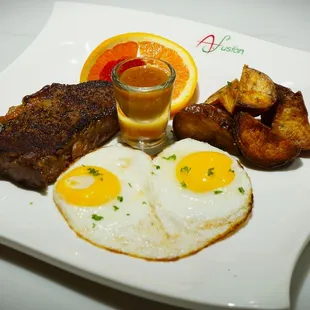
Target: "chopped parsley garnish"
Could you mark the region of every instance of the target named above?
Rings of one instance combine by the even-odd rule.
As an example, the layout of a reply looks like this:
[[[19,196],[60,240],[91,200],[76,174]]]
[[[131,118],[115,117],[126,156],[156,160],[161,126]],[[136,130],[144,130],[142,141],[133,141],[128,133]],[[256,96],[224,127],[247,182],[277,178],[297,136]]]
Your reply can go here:
[[[227,81],[227,85],[230,86],[233,84],[229,81]]]
[[[182,188],[186,188],[187,186],[185,182],[183,180],[181,183]]]
[[[230,169],[227,171],[234,173],[235,171],[231,169]]]
[[[174,154],[172,155],[171,155],[167,157],[163,157],[163,159],[168,160],[176,160],[176,155]]]
[[[123,196],[117,196],[117,200],[120,202],[123,202]]]
[[[96,176],[103,175],[99,172],[100,171],[94,168],[87,168],[88,171],[91,175]]]
[[[160,168],[160,166],[159,165],[155,165],[156,170],[159,170]]]
[[[94,223],[92,223],[92,228],[95,228],[96,224]]]
[[[31,205],[33,205],[33,202],[28,203]]]
[[[92,214],[92,219],[96,221],[99,221],[103,219],[103,216],[100,216],[96,214]]]
[[[143,201],[142,204],[147,204],[146,201]]]
[[[152,171],[151,174],[153,175],[157,175]]]
[[[214,175],[214,167],[210,168],[208,170],[208,176]]]
[[[129,186],[132,187],[131,183],[128,183]]]
[[[130,216],[130,213],[127,213],[126,216]]]
[[[119,209],[120,208],[115,205],[113,205],[114,211],[118,211]]]
[[[241,194],[244,194],[245,192],[244,188],[243,187],[239,187],[238,189]]]
[[[189,173],[191,170],[192,169],[187,166],[185,166],[180,169],[181,172],[185,172],[186,174],[190,174]]]
[[[218,195],[216,194],[220,194],[224,192],[221,190],[215,190],[214,193],[214,194]]]

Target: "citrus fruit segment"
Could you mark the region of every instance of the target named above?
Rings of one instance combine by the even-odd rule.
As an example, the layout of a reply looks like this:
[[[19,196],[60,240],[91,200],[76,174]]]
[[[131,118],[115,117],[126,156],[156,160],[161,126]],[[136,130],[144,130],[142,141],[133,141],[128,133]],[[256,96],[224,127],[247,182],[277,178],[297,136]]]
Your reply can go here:
[[[111,48],[106,50],[96,59],[91,59],[91,67],[87,75],[86,80],[106,80],[111,81],[111,73],[114,66],[125,59],[129,58],[136,57],[138,49],[138,43],[129,41],[131,42],[122,43],[118,44]],[[86,62],[85,66],[88,63]]]
[[[126,59],[137,57],[151,57],[165,60],[173,66],[176,72],[176,80],[175,80],[171,106],[171,115],[173,115],[190,103],[196,89],[198,76],[197,69],[195,62],[191,55],[182,47],[176,43],[163,37],[147,33],[126,33],[115,36],[104,41],[95,48],[89,56],[84,65],[81,72],[80,81],[83,82],[91,80],[104,80],[111,81],[111,71],[116,64]]]

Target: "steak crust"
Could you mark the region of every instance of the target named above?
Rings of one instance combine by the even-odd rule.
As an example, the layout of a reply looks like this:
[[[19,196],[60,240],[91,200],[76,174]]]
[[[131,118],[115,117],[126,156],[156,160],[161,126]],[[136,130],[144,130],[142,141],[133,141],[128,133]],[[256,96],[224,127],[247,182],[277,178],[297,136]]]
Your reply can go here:
[[[101,146],[117,132],[119,128],[115,102],[111,83],[103,81],[91,81],[80,84],[68,85],[55,83],[44,87],[36,93],[24,97],[20,106],[10,108],[7,114],[0,118],[0,175],[5,178],[24,187],[40,190],[44,189],[50,184],[54,183],[59,175],[74,161],[78,158]]]

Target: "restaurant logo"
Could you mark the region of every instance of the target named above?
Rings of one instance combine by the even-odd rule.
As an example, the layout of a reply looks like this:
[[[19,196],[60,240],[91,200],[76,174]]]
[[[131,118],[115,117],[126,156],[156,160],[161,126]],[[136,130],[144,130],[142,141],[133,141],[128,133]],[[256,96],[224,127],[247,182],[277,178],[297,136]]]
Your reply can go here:
[[[232,40],[230,35],[225,35],[221,40],[217,41],[215,35],[213,34],[209,34],[201,40],[198,43],[196,47],[200,47],[202,51],[203,52],[208,54],[212,52],[218,51],[239,54],[243,55],[244,53],[244,49],[240,48],[239,47],[235,45],[231,45],[228,41]],[[215,42],[220,42],[218,43]]]

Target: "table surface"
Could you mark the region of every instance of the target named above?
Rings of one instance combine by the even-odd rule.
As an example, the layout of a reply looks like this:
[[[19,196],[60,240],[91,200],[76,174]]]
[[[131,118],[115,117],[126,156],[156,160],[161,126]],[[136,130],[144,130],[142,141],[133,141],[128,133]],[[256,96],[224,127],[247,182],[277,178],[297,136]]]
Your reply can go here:
[[[119,292],[76,276],[11,249],[0,245],[0,310],[7,310],[19,309],[28,310],[47,310],[90,309],[94,310],[123,309],[137,309],[172,310],[177,308],[160,304]],[[310,52],[310,42],[307,37],[310,29],[310,1],[306,0],[268,0],[257,1],[229,0],[159,0],[155,1],[141,0],[94,0],[88,2],[142,10],[189,19],[210,24],[242,33],[287,46],[305,50]],[[34,39],[47,21],[55,1],[51,0],[0,0],[0,72],[19,56]],[[310,243],[305,249],[299,260],[294,272],[291,285],[292,310],[310,310]],[[224,310],[217,307],[206,307],[206,310]]]

